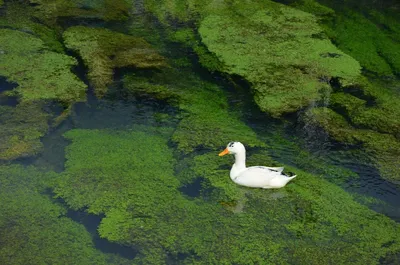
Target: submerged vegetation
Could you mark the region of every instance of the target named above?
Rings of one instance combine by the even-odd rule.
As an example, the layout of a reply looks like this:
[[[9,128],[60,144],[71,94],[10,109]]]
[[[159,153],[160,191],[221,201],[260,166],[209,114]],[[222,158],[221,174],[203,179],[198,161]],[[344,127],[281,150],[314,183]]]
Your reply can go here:
[[[66,47],[79,53],[82,58],[89,69],[88,77],[95,90],[97,96],[101,97],[107,92],[107,88],[113,81],[113,69],[131,66],[138,68],[152,68],[166,66],[164,58],[157,53],[145,40],[109,30],[101,28],[91,28],[80,26],[68,28],[63,35]]]
[[[14,107],[4,106],[0,106],[0,160],[12,160],[20,157],[24,157],[36,155],[42,150],[43,146],[40,140],[48,130],[48,123],[49,115],[42,111],[40,103],[24,102]]]
[[[77,59],[66,55],[54,52],[49,50],[41,39],[21,31],[8,29],[0,29],[0,46],[2,53],[0,63],[0,75],[6,77],[9,82],[18,83],[18,87],[7,93],[11,95],[18,95],[23,101],[46,100],[59,100],[66,103],[71,103],[85,99],[85,95],[86,85],[75,76],[71,71],[71,67],[77,65]]]
[[[299,181],[282,191],[267,192],[242,188],[227,180],[228,169],[219,169],[220,165],[228,163],[217,161],[215,152],[198,155],[175,178],[173,168],[180,163],[173,158],[172,150],[166,145],[172,131],[134,126],[131,132],[100,130],[74,130],[67,133],[66,137],[72,140],[72,144],[68,147],[66,169],[56,182],[55,193],[66,200],[67,204],[74,209],[86,208],[89,213],[105,214],[99,227],[100,235],[110,240],[134,247],[140,251],[134,263],[165,263],[167,259],[174,260],[181,256],[183,263],[234,263],[249,264],[254,262],[322,264],[327,262],[364,264],[376,262],[378,258],[400,249],[400,244],[397,240],[400,231],[400,227],[392,221],[355,202],[352,196],[336,186],[316,176],[302,172]],[[190,198],[179,192],[180,181],[187,182],[196,177],[203,177],[207,184],[200,198]],[[262,162],[256,158],[251,160],[255,163]],[[387,243],[390,247],[380,248]],[[309,248],[317,249],[310,253]]]
[[[32,167],[26,167],[15,165],[6,166],[0,164],[0,199],[2,203],[2,210],[0,214],[0,264],[41,264],[45,263],[52,264],[128,264],[124,259],[114,255],[105,254],[95,248],[91,236],[83,225],[76,223],[66,216],[67,209],[59,203],[56,203],[48,192],[50,185],[57,177],[55,173],[49,172],[42,172]]]
[[[0,75],[6,87],[0,87],[0,200],[4,206],[0,214],[0,264],[282,264],[377,264],[398,259],[400,251],[400,224],[358,202],[359,195],[351,194],[339,186],[349,178],[363,178],[350,170],[327,162],[303,149],[295,137],[285,138],[284,128],[290,123],[288,114],[296,113],[303,123],[325,132],[334,140],[366,153],[382,177],[394,182],[400,180],[400,109],[398,89],[399,62],[398,58],[399,22],[392,16],[379,11],[362,14],[356,9],[343,11],[325,3],[311,0],[283,1],[291,6],[268,1],[216,1],[200,0],[140,1],[120,0],[72,1],[56,0],[0,1]],[[229,178],[230,159],[216,156],[233,139],[247,144],[249,165],[285,166],[286,172],[294,172],[299,176],[282,190],[249,189],[234,184]],[[142,109],[124,114],[124,126],[112,126],[115,116],[99,115],[103,119],[110,119],[110,126],[85,126],[85,121],[75,122],[85,107],[97,106],[90,111],[113,111],[116,106],[103,110],[92,101],[121,101],[122,106],[151,104],[173,110],[153,113],[155,122],[139,122]],[[66,141],[64,166],[58,174],[38,163],[28,167],[22,158],[39,156],[45,147],[42,140],[48,132],[59,129],[61,123]],[[102,252],[94,242],[97,235],[104,239],[124,246],[131,252],[131,259]],[[92,230],[71,219],[68,212],[78,211],[97,216],[101,222]],[[249,94],[263,114],[261,128],[249,123],[244,107],[253,106],[244,95]],[[283,148],[292,149],[288,166],[275,160]],[[217,73],[215,79],[202,77],[205,71]],[[234,80],[241,80],[249,86],[240,90]],[[359,48],[358,39],[365,39],[366,45]],[[227,82],[234,87],[230,91],[223,87]],[[391,80],[377,79],[383,76]]]

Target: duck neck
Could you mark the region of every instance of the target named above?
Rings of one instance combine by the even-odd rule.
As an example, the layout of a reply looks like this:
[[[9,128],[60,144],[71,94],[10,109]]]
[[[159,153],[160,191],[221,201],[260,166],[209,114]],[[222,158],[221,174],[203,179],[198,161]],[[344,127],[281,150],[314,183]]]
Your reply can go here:
[[[236,177],[244,170],[246,169],[246,162],[245,164],[246,158],[246,154],[244,150],[243,152],[237,153],[235,155],[235,162],[232,168],[231,175],[231,177],[235,178]]]

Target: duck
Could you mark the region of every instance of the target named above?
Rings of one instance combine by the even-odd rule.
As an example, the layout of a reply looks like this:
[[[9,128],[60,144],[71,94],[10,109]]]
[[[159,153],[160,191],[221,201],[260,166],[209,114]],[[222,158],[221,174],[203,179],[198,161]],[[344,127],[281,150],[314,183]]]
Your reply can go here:
[[[292,176],[288,176],[283,173],[284,167],[274,167],[258,166],[246,167],[246,150],[243,144],[239,142],[230,142],[227,146],[223,151],[219,153],[219,156],[223,156],[229,154],[235,155],[235,162],[232,167],[230,171],[230,177],[233,182],[239,185],[254,188],[272,189],[281,188],[285,186],[290,181],[294,179],[296,175]]]

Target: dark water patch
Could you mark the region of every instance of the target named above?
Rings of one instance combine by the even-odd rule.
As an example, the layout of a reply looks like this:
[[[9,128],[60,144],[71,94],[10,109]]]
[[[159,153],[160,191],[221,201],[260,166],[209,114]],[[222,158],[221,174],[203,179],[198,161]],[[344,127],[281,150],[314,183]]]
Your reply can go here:
[[[205,179],[200,177],[195,179],[194,180],[194,181],[183,186],[179,188],[179,191],[186,195],[187,196],[193,198],[199,197],[201,194],[202,188],[202,184],[204,180]]]
[[[168,253],[167,251],[167,255],[166,264],[171,265],[175,265],[186,264],[185,260],[189,260],[188,259],[193,262],[193,260],[195,260],[199,262],[201,261],[201,258],[193,251],[191,251],[187,253],[180,253],[182,252],[174,253]]]
[[[60,116],[66,109],[68,107],[59,102],[55,101],[49,101],[45,103],[44,103],[42,107],[42,110],[51,115],[55,117]]]
[[[133,124],[139,124],[158,127],[173,126],[178,122],[175,120],[176,113],[175,109],[152,98],[138,98],[133,96],[125,100],[113,100],[103,99],[89,104],[87,103],[79,103],[74,106],[74,114],[71,118],[75,128],[94,129],[103,129],[107,128],[122,129],[130,128]]]
[[[102,28],[106,26],[106,22],[103,19],[95,17],[75,17],[69,16],[71,17],[58,17],[57,20],[57,24],[61,26],[64,30],[70,27],[76,26],[97,27],[102,27]]]
[[[357,86],[347,86],[343,88],[343,92],[348,93],[354,96],[364,100],[366,101],[366,106],[369,107],[373,107],[377,105],[376,100],[373,96],[367,95],[364,93],[363,89]]]
[[[131,260],[135,258],[138,253],[138,251],[133,248],[128,246],[124,246],[116,243],[113,243],[107,240],[102,238],[98,235],[97,230],[102,218],[104,218],[104,215],[95,215],[89,214],[84,211],[78,211],[68,210],[66,216],[78,223],[84,225],[87,230],[92,236],[95,247],[104,253],[117,254],[124,258]]]
[[[385,257],[380,259],[380,261],[379,261],[381,265],[396,265],[400,264],[400,253],[393,253],[389,254]]]
[[[30,162],[36,166],[47,168],[56,172],[61,172],[65,170],[65,159],[66,161],[65,152],[65,148],[72,142],[64,137],[62,135],[73,127],[72,121],[68,119],[59,126],[42,138],[41,141],[44,146],[43,152]]]
[[[14,107],[18,104],[18,98],[15,96],[8,96],[3,94],[4,92],[13,90],[14,89],[19,86],[18,85],[18,84],[10,82],[8,82],[6,78],[2,77],[0,77],[0,105],[4,105]]]

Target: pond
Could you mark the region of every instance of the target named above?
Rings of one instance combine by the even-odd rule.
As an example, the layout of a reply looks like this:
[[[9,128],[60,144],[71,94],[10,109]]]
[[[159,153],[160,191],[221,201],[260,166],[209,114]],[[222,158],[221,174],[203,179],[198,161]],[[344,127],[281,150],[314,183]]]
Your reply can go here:
[[[400,74],[395,55],[378,50],[395,44],[383,38],[400,39],[399,21],[393,18],[399,7],[392,3],[375,13],[362,10],[335,8],[335,1],[287,1],[282,5],[274,2],[251,1],[249,8],[236,1],[166,1],[159,4],[152,1],[59,1],[53,10],[50,3],[39,1],[0,1],[0,105],[0,201],[0,264],[400,264],[400,179],[397,172],[400,152],[399,128]],[[298,176],[281,189],[247,188],[234,183],[228,175],[235,159],[231,156],[218,157],[219,153],[232,141],[240,141],[246,146],[248,166],[285,167],[284,173]],[[353,43],[341,33],[342,22],[348,26],[360,16],[375,23],[378,18],[384,33],[376,51],[380,56],[373,65],[354,50]],[[272,23],[288,40],[272,30],[268,33],[252,26]],[[295,35],[304,27],[313,32],[311,40]],[[324,45],[320,58],[307,57]],[[292,52],[291,37],[296,38],[299,52]],[[265,42],[272,55],[257,46]],[[341,59],[347,67],[326,60]],[[284,53],[276,48],[284,45]],[[297,85],[305,87],[299,92]]]

